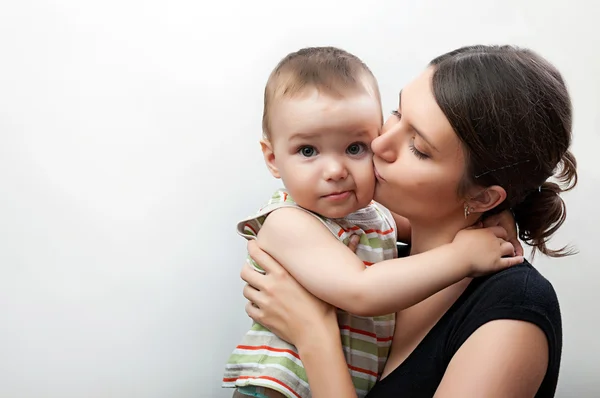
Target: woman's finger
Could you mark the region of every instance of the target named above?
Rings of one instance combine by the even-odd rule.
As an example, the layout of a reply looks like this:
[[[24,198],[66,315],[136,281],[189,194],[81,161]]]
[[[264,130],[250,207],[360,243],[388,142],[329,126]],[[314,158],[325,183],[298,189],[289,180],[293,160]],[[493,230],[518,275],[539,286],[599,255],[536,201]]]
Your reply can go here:
[[[262,319],[262,314],[260,308],[256,306],[251,302],[247,302],[245,308],[245,310],[249,317],[253,319],[256,322],[260,323],[261,317]]]
[[[247,245],[248,252],[251,258],[264,269],[266,273],[273,273],[283,271],[283,267],[278,263],[267,253],[260,248],[255,240],[250,240]]]
[[[260,307],[263,301],[263,297],[260,292],[260,291],[248,284],[246,284],[243,289],[243,296],[250,302]]]
[[[265,275],[255,270],[253,266],[246,262],[243,267],[240,274],[241,279],[243,280],[248,284],[252,286],[256,289],[260,290],[264,289],[265,279],[264,281]]]

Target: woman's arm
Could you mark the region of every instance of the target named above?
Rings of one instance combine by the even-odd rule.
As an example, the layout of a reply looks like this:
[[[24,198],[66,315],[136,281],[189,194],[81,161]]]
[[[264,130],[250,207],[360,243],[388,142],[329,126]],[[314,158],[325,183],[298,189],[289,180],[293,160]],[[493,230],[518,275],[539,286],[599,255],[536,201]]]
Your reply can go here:
[[[489,322],[477,329],[465,342],[453,357],[435,394],[435,398],[452,398],[456,397],[473,398],[485,397],[489,398],[500,397],[531,398],[535,396],[545,375],[549,362],[548,343],[544,332],[534,324],[523,321],[502,319]]]
[[[356,394],[342,349],[340,333],[336,315],[335,308],[312,295],[305,289],[282,267],[266,253],[258,249],[255,242],[249,242],[249,252],[265,271],[264,275],[255,271],[248,265],[244,266],[240,277],[248,283],[244,289],[244,296],[250,301],[246,306],[246,311],[251,318],[266,327],[278,336],[296,346],[305,369],[313,398],[355,398]]]
[[[313,398],[328,398],[332,397],[347,398],[356,398],[356,393],[342,349],[340,333],[339,328],[336,321],[333,328],[321,327],[317,327],[310,331],[310,339],[300,342],[297,347],[300,357],[304,365],[309,383],[311,392]]]
[[[411,228],[409,220],[406,218],[390,211],[396,225],[397,240],[403,243],[410,244],[411,242]]]

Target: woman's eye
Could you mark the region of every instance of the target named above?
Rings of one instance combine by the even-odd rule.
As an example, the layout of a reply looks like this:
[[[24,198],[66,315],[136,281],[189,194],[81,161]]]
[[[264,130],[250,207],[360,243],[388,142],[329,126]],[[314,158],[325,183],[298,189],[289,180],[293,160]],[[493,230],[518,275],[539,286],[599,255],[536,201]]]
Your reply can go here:
[[[417,158],[421,159],[425,159],[429,158],[429,156],[418,150],[414,145],[414,143],[411,143],[410,146],[410,150],[414,153]]]
[[[302,146],[298,151],[298,153],[305,157],[311,157],[316,155],[316,150],[314,147],[310,146]]]
[[[398,111],[397,110],[393,110],[392,109],[391,114],[394,116],[400,119],[402,118],[402,114]]]
[[[348,146],[347,151],[348,154],[353,155],[358,155],[364,152],[366,149],[365,145],[361,143],[355,143]]]

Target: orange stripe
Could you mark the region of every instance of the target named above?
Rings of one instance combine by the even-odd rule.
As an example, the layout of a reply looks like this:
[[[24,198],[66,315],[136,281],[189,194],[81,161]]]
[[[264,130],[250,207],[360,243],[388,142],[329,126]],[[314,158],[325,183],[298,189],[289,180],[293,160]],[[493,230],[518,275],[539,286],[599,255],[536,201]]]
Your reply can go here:
[[[348,364],[348,368],[354,371],[367,374],[373,376],[378,377],[378,374],[375,372],[360,368]]]
[[[340,330],[347,330],[351,332],[364,335],[375,338],[377,337],[375,333],[365,331],[353,328],[349,327],[351,326],[342,325],[341,327],[340,325]]]
[[[285,202],[287,200],[287,196],[288,196],[286,192],[284,192],[283,195],[283,201]]]
[[[373,233],[377,233],[382,235],[386,235],[394,232],[394,228],[390,228],[390,229],[384,231],[376,229],[372,229],[366,230],[363,232],[366,234]],[[353,227],[347,229],[341,228],[339,232],[338,233],[338,237],[339,237],[345,232],[360,230],[361,229],[357,226],[353,226]]]
[[[246,228],[249,228],[254,234],[256,237],[257,233],[252,227],[249,223],[247,223],[243,226]]]
[[[235,382],[236,380],[243,379],[262,379],[271,381],[276,383],[280,385],[288,390],[296,396],[296,397],[301,398],[301,396],[296,392],[284,383],[272,377],[268,376],[261,376],[257,377],[251,376],[240,376],[237,378],[223,378],[223,382]]]
[[[340,325],[340,330],[347,330],[353,333],[364,335],[375,338],[379,342],[391,341],[393,338],[393,336],[383,337],[377,337],[376,333],[369,332],[362,330],[356,329],[346,325],[342,325],[341,327]]]
[[[271,377],[267,376],[260,376],[256,377],[250,376],[240,376],[236,378],[223,378],[223,382],[235,382],[239,379],[251,379],[249,378],[258,379],[264,379],[272,381],[277,383],[285,387],[297,396],[299,396],[295,392],[282,382]],[[357,367],[348,364],[348,368],[356,372],[367,374],[378,378],[378,373]]]
[[[364,265],[366,266],[370,266],[374,264],[374,263],[366,261],[363,261]]]
[[[364,231],[366,234],[375,232],[380,234],[385,235],[392,233],[394,230],[395,229],[391,228],[385,231],[378,230],[376,229],[372,229]]]
[[[300,358],[298,354],[293,351],[287,349],[283,349],[271,347],[265,345],[259,346],[253,346],[239,345],[235,348],[249,350],[259,350],[263,349],[268,351],[277,352],[284,352],[290,354],[296,358],[300,360]]]
[[[341,237],[345,232],[354,231],[360,230],[360,227],[356,226],[353,226],[347,229],[341,228],[338,232],[338,237]]]

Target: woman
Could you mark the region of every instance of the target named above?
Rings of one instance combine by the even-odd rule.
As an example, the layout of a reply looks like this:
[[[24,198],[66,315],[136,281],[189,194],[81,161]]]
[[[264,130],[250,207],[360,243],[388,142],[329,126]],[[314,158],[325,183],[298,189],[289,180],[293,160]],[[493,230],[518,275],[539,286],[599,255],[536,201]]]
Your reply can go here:
[[[458,49],[434,59],[423,73],[401,91],[399,105],[372,144],[377,179],[376,200],[409,220],[412,228],[411,255],[451,242],[458,231],[504,209],[512,209],[522,240],[544,254],[555,257],[569,254],[567,249],[551,250],[545,243],[565,220],[565,206],[559,194],[575,185],[577,178],[575,157],[568,151],[571,141],[571,102],[561,75],[551,64],[531,51],[507,46],[475,46]],[[554,395],[558,376],[562,344],[561,318],[557,298],[551,284],[526,262],[491,276],[464,280],[398,314],[392,349],[380,380],[367,397],[550,397]],[[334,309],[313,297],[294,281],[279,264],[250,241],[249,254],[268,272],[264,276],[245,267],[241,276],[250,284],[244,288],[248,315],[297,347],[306,369],[313,397],[355,397],[342,351]],[[548,181],[553,175],[561,185]]]

